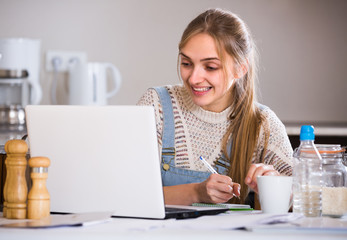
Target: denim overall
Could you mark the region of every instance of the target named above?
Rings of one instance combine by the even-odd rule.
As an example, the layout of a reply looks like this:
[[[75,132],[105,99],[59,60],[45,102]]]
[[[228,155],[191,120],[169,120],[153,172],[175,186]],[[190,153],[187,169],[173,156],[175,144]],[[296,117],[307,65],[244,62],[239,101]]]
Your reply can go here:
[[[161,103],[163,110],[163,122],[162,151],[161,174],[162,178],[163,186],[168,186],[184,184],[193,183],[198,183],[206,180],[210,176],[211,172],[206,172],[190,170],[179,168],[175,166],[175,131],[173,111],[171,99],[170,95],[165,87],[158,87],[154,88],[157,92],[160,98]],[[229,163],[223,160],[222,156],[216,163],[216,171],[220,174],[226,175],[228,172]],[[228,149],[231,149],[231,143],[228,147]]]

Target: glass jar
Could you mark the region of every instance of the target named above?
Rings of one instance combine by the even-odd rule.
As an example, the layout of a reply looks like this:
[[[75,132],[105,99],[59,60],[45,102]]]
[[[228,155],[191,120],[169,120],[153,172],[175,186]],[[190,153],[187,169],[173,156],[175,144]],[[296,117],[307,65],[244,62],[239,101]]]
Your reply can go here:
[[[322,192],[322,214],[328,216],[339,217],[347,213],[347,170],[344,164],[346,162],[347,154],[345,153],[346,149],[345,147],[341,147],[341,145],[319,144],[315,144],[318,150],[321,155],[323,162],[323,180],[324,182]]]

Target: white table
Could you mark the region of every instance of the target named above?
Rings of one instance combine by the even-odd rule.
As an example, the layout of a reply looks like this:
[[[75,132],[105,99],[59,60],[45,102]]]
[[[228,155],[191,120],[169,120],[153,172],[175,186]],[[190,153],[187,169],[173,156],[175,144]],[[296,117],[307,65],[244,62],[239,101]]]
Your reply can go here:
[[[198,240],[232,239],[269,240],[274,239],[278,240],[293,239],[297,240],[304,239],[312,239],[316,240],[325,239],[347,239],[347,227],[339,231],[332,231],[319,229],[305,230],[301,229],[291,230],[278,230],[274,225],[266,229],[256,229],[255,231],[237,230],[233,229],[235,225],[246,220],[250,222],[255,221],[254,214],[248,214],[237,215],[231,214],[223,214],[225,215],[203,217],[195,219],[183,220],[151,220],[137,219],[113,218],[106,222],[88,226],[78,227],[65,227],[41,229],[0,228],[0,239],[4,240],[19,239],[33,240],[48,239],[62,239],[66,240],[73,239],[95,239],[99,240],[106,239],[177,239],[200,239]],[[322,228],[327,219],[322,218]],[[346,220],[335,220],[347,224]],[[8,221],[1,217],[0,222]],[[20,220],[11,220],[11,222],[17,222]],[[231,228],[227,229],[228,224]]]

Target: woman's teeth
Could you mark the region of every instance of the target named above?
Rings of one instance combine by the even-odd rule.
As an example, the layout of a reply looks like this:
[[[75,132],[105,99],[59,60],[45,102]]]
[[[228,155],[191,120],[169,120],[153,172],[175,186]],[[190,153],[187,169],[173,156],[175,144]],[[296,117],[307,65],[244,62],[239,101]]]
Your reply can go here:
[[[212,88],[210,87],[206,87],[202,88],[193,88],[194,91],[201,92],[207,91]]]

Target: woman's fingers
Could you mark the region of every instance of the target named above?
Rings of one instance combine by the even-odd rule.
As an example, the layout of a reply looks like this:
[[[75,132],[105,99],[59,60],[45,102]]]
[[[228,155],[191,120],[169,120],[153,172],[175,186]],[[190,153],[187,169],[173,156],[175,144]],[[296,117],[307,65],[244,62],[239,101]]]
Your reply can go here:
[[[239,199],[240,195],[241,185],[237,183],[233,183],[233,187],[232,185],[233,189],[234,197],[238,197]]]
[[[245,179],[245,183],[257,193],[258,192],[257,183],[257,178],[258,176],[269,175],[280,175],[278,171],[274,169],[273,165],[268,165],[261,163],[259,164],[253,164],[251,165],[249,170]]]
[[[240,194],[240,185],[236,183],[233,183],[231,178],[227,176],[215,174],[212,174],[208,179],[206,182],[206,192],[212,203],[219,203],[226,202],[232,198],[234,196],[239,196]]]

